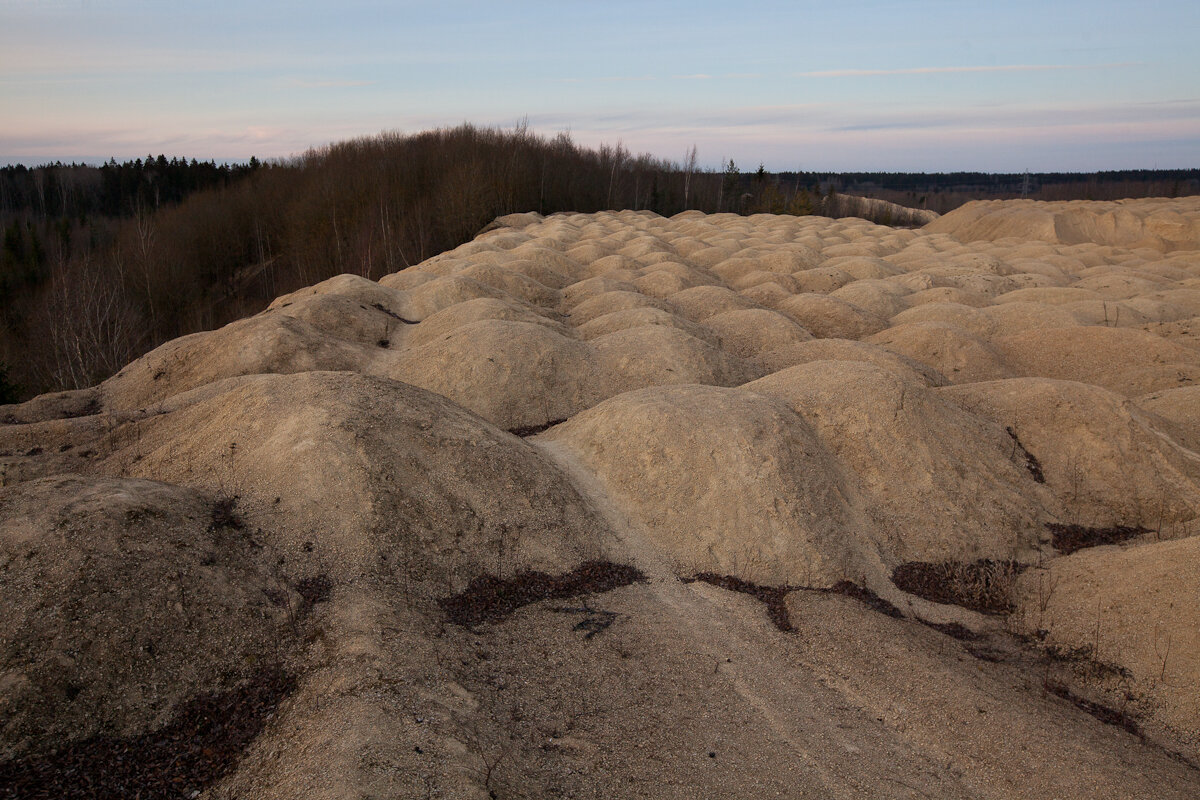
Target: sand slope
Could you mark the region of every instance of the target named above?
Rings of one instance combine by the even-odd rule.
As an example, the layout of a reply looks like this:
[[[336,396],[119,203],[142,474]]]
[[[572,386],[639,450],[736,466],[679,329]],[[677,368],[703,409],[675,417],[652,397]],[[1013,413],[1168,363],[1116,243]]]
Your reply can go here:
[[[208,798],[489,797],[1194,797],[1200,794],[1200,713],[1195,703],[1197,518],[1200,513],[1200,348],[1200,198],[1097,204],[973,203],[916,231],[845,219],[628,212],[503,216],[465,245],[375,283],[347,274],[280,298],[258,316],[162,345],[98,386],[0,409],[0,797],[35,796],[92,780]]]

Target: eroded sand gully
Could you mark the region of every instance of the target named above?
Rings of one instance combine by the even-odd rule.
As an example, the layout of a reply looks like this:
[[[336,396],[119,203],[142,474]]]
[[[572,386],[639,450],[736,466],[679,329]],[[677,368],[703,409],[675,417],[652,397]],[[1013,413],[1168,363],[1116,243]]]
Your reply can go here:
[[[622,212],[505,217],[470,243],[375,283],[347,274],[278,299],[260,315],[162,345],[99,386],[0,409],[0,797],[86,796],[88,781],[117,793],[220,798],[479,797],[1196,798],[1200,789],[1200,273],[1200,198],[1102,203],[976,203],[912,231],[847,219]]]

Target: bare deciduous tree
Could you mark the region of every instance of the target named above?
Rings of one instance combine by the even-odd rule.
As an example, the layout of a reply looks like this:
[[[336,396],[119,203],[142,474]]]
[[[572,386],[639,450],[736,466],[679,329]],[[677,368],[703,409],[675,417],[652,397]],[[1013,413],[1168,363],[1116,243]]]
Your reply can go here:
[[[41,311],[45,330],[48,336],[50,380],[53,385],[75,389],[87,387],[114,373],[131,360],[140,350],[142,327],[137,309],[128,296],[120,275],[104,275],[86,254],[77,259],[63,260],[55,267]]]
[[[683,206],[685,210],[689,208],[689,196],[692,176],[695,172],[697,168],[697,159],[698,153],[696,145],[694,144],[685,156],[684,169],[684,181]]]

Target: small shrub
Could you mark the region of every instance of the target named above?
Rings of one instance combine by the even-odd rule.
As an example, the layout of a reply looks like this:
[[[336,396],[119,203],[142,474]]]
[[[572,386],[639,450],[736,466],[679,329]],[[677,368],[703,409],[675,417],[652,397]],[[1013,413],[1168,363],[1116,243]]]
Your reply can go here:
[[[239,499],[237,495],[221,494],[212,502],[210,530],[227,529],[242,530],[245,526],[245,521],[237,508]]]
[[[332,591],[332,582],[327,574],[322,573],[299,580],[295,585],[295,589],[300,596],[306,609],[310,609],[314,605],[328,600]]]

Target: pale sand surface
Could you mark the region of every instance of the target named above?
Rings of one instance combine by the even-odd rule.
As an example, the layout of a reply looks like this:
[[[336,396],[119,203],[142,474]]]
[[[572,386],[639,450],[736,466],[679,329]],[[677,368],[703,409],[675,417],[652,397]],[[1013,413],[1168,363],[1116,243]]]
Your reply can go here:
[[[849,219],[620,212],[503,217],[468,244],[377,282],[346,274],[280,298],[258,316],[162,345],[99,386],[0,408],[0,765],[0,772],[94,736],[130,738],[168,726],[190,698],[239,686],[271,664],[295,680],[230,772],[195,788],[206,798],[699,798],[1192,798],[1200,796],[1200,388],[1200,197],[1108,203],[974,203],[914,231]],[[558,577],[595,561],[635,567],[645,579],[522,604],[510,614],[466,620],[440,602],[481,584],[541,573]],[[915,562],[938,565],[950,598],[911,583]]]

